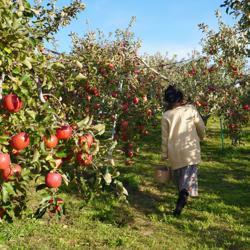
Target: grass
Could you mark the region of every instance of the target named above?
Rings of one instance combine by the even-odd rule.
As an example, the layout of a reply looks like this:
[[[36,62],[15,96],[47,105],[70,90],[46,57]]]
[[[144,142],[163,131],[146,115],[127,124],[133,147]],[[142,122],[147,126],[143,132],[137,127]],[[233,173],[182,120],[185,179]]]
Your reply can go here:
[[[83,203],[81,199],[71,194],[61,194],[67,204],[67,215],[59,222],[45,218],[41,220],[28,219],[18,220],[11,224],[3,222],[0,225],[0,249],[116,249],[190,249],[230,249],[235,250],[240,249],[245,250],[250,249],[250,198],[249,194],[250,188],[250,136],[246,137],[246,145],[236,148],[230,146],[230,141],[226,137],[226,148],[222,151],[220,147],[219,125],[217,121],[210,119],[208,126],[208,139],[202,144],[203,156],[203,161],[199,169],[199,197],[191,199],[188,205],[180,218],[176,218],[171,215],[176,199],[176,190],[172,183],[161,185],[153,180],[154,165],[160,163],[160,128],[156,128],[151,134],[144,139],[140,154],[136,157],[134,166],[120,166],[120,170],[123,174],[123,180],[129,191],[128,204],[121,204],[115,201],[105,202],[98,200],[80,209],[79,208]],[[32,194],[30,204],[32,210],[33,201],[37,199],[38,194]]]

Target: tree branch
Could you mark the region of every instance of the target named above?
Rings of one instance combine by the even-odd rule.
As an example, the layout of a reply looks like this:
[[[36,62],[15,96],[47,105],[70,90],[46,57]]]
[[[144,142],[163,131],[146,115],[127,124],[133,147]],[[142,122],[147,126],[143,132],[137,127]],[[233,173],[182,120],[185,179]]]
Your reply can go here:
[[[139,57],[136,58],[143,63],[146,67],[159,76],[165,80],[168,80],[168,78],[160,73],[156,70],[150,66],[148,66],[150,65],[141,58]]]
[[[35,77],[35,81],[37,85],[38,93],[39,98],[42,103],[45,103],[46,101],[43,95],[42,89],[42,85],[40,80],[39,77]]]
[[[2,87],[5,77],[5,73],[2,73],[2,75],[0,79],[0,103],[2,100],[2,96],[3,98],[2,93]]]
[[[60,100],[54,95],[50,93],[44,93],[43,96],[50,96],[54,98],[58,103],[62,110],[65,108],[63,107]]]

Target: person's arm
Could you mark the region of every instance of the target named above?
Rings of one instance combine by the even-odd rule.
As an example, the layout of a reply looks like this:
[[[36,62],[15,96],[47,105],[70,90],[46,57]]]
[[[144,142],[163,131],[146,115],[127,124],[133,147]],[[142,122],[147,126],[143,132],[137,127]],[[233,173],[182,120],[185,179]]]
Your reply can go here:
[[[161,152],[162,159],[167,159],[168,157],[168,135],[169,133],[168,128],[169,130],[168,125],[168,123],[166,119],[166,117],[165,119],[163,115],[161,124],[162,134],[162,144],[161,148],[162,150],[162,154]]]
[[[202,140],[203,140],[205,136],[205,133],[206,127],[201,116],[200,115],[197,109],[194,106],[194,122],[196,127],[197,133],[201,141]]]

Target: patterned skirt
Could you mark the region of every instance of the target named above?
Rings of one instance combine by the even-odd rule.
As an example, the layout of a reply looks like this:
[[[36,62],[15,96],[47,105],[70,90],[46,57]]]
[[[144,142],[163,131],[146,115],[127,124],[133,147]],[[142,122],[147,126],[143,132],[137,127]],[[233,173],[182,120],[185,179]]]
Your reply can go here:
[[[184,167],[174,170],[173,169],[172,175],[174,183],[177,185],[178,191],[182,191],[180,190],[185,189],[189,192],[189,195],[193,197],[198,196],[198,179],[197,174],[198,168],[197,170],[197,165],[191,165]]]

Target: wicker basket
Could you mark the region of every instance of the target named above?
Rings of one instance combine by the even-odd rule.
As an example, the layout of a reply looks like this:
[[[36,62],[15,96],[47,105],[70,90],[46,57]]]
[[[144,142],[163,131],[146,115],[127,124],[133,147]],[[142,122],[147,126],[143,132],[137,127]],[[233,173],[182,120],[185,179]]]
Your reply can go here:
[[[155,180],[159,183],[166,183],[170,181],[171,177],[171,172],[169,168],[165,166],[159,165],[157,165],[155,169],[154,176]]]

